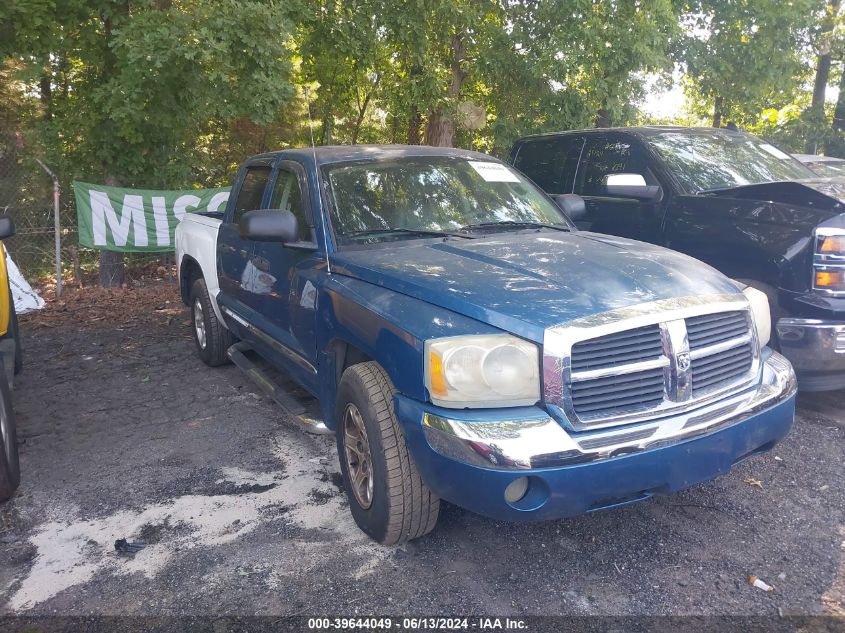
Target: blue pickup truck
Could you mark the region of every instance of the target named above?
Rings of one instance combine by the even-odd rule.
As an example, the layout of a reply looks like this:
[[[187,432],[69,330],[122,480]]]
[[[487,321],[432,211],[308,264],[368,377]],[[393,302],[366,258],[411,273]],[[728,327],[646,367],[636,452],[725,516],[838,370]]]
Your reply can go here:
[[[181,296],[190,309],[198,354],[210,366],[234,360],[294,414],[301,413],[296,402],[253,360],[257,353],[274,369],[284,371],[318,400],[321,416],[297,416],[310,431],[334,434],[351,512],[360,528],[380,543],[393,544],[419,537],[435,528],[441,498],[489,517],[507,520],[553,519],[613,507],[682,489],[725,473],[738,461],[771,448],[789,431],[794,415],[796,380],[790,363],[767,346],[771,327],[766,294],[734,281],[695,259],[650,244],[578,230],[563,211],[583,204],[577,196],[551,199],[518,171],[486,155],[460,150],[414,146],[352,146],[285,150],[252,157],[241,166],[226,211],[220,215],[189,215],[176,230]]]

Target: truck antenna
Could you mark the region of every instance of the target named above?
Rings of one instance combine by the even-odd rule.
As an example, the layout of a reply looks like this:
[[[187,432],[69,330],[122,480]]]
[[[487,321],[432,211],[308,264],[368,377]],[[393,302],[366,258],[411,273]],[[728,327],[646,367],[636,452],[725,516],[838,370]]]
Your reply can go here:
[[[317,182],[318,190],[321,189],[320,184],[320,174],[318,169],[316,153],[316,147],[314,139],[312,115],[309,91],[307,86],[303,86],[304,95],[307,107],[308,119],[308,125],[315,173],[317,177]],[[322,215],[322,230],[324,245],[326,256],[327,274],[331,275],[331,266],[329,258],[328,239],[327,240],[328,226],[328,219],[324,212]]]

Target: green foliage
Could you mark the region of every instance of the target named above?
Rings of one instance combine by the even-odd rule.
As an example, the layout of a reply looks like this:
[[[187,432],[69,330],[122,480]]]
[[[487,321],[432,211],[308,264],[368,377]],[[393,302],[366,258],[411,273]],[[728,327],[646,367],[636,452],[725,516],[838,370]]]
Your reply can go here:
[[[831,129],[829,119],[825,112],[809,108],[802,108],[794,103],[779,110],[767,109],[762,112],[757,123],[749,127],[748,131],[754,134],[765,138],[783,149],[796,153],[803,153],[809,142],[810,146],[820,152],[829,144],[836,141],[838,135]]]
[[[311,129],[318,143],[404,142],[438,130],[447,142],[503,155],[517,135],[601,124],[622,125],[646,120],[636,107],[644,95],[646,76],[682,72],[692,112],[665,122],[710,122],[718,98],[723,123],[732,120],[787,147],[799,150],[809,142],[830,146],[840,135],[830,131],[830,113],[805,111],[816,54],[829,49],[834,57],[831,79],[838,82],[845,53],[845,23],[829,0],[362,0],[6,0],[0,4],[0,95],[9,105],[4,116],[68,178],[102,180],[108,176],[128,185],[155,187],[210,186],[226,182],[239,162],[250,153],[309,143]],[[465,101],[484,108],[487,125],[471,131],[459,113]],[[313,122],[308,121],[307,87]]]
[[[685,86],[695,112],[701,116],[714,115],[714,108],[718,110],[723,124],[731,120],[743,125],[752,123],[763,108],[779,108],[791,103],[797,88],[808,79],[808,67],[799,43],[806,40],[813,14],[819,12],[822,0],[690,0],[683,3],[682,15],[683,35],[675,44],[675,56],[685,66],[686,74]]]
[[[107,175],[129,185],[182,187],[192,183],[196,165],[205,159],[207,137],[241,119],[265,126],[277,120],[281,109],[292,97],[288,15],[278,5],[257,0],[175,0],[171,2],[66,2],[48,12],[55,19],[64,18],[59,9],[76,17],[73,27],[43,19],[45,4],[28,15],[15,8],[18,26],[14,41],[32,82],[44,75],[52,88],[50,107],[52,118],[42,126],[43,136],[52,154],[61,154],[78,176],[100,179]],[[36,39],[29,36],[36,29],[42,34]]]

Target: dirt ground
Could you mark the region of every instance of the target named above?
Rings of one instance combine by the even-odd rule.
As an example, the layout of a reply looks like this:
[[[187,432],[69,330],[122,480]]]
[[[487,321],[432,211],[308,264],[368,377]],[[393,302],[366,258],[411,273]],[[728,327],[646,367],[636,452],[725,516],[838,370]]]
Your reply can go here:
[[[545,615],[560,614],[834,614],[845,615],[845,392],[802,397],[794,430],[773,452],[746,462],[721,479],[675,495],[573,519],[524,526],[495,522],[446,504],[434,534],[402,547],[386,548],[372,543],[354,526],[341,490],[333,439],[304,435],[233,366],[210,370],[197,359],[190,336],[187,310],[179,303],[175,285],[160,285],[69,297],[64,309],[22,318],[26,368],[15,384],[23,480],[18,496],[0,507],[0,614],[62,615],[443,614]],[[122,538],[147,545],[131,557],[116,554],[114,542]],[[770,594],[748,584],[750,573],[776,587]]]

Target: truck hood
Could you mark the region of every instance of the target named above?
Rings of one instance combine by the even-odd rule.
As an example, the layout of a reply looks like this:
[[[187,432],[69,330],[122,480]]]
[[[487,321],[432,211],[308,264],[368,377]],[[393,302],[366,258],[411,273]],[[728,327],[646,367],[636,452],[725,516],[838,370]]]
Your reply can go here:
[[[845,212],[845,179],[824,179],[820,178],[811,180],[773,182],[748,185],[704,192],[700,195],[716,197],[748,199],[772,202],[777,202],[811,209],[820,215],[820,219]]]
[[[470,240],[424,240],[393,247],[382,244],[374,248],[341,251],[332,257],[332,272],[346,275],[402,293],[537,341],[542,341],[543,329],[573,319],[645,302],[694,295],[739,293],[737,286],[718,271],[690,257],[659,247],[618,237],[580,231],[572,232],[542,231],[529,233],[502,233],[495,236]]]

